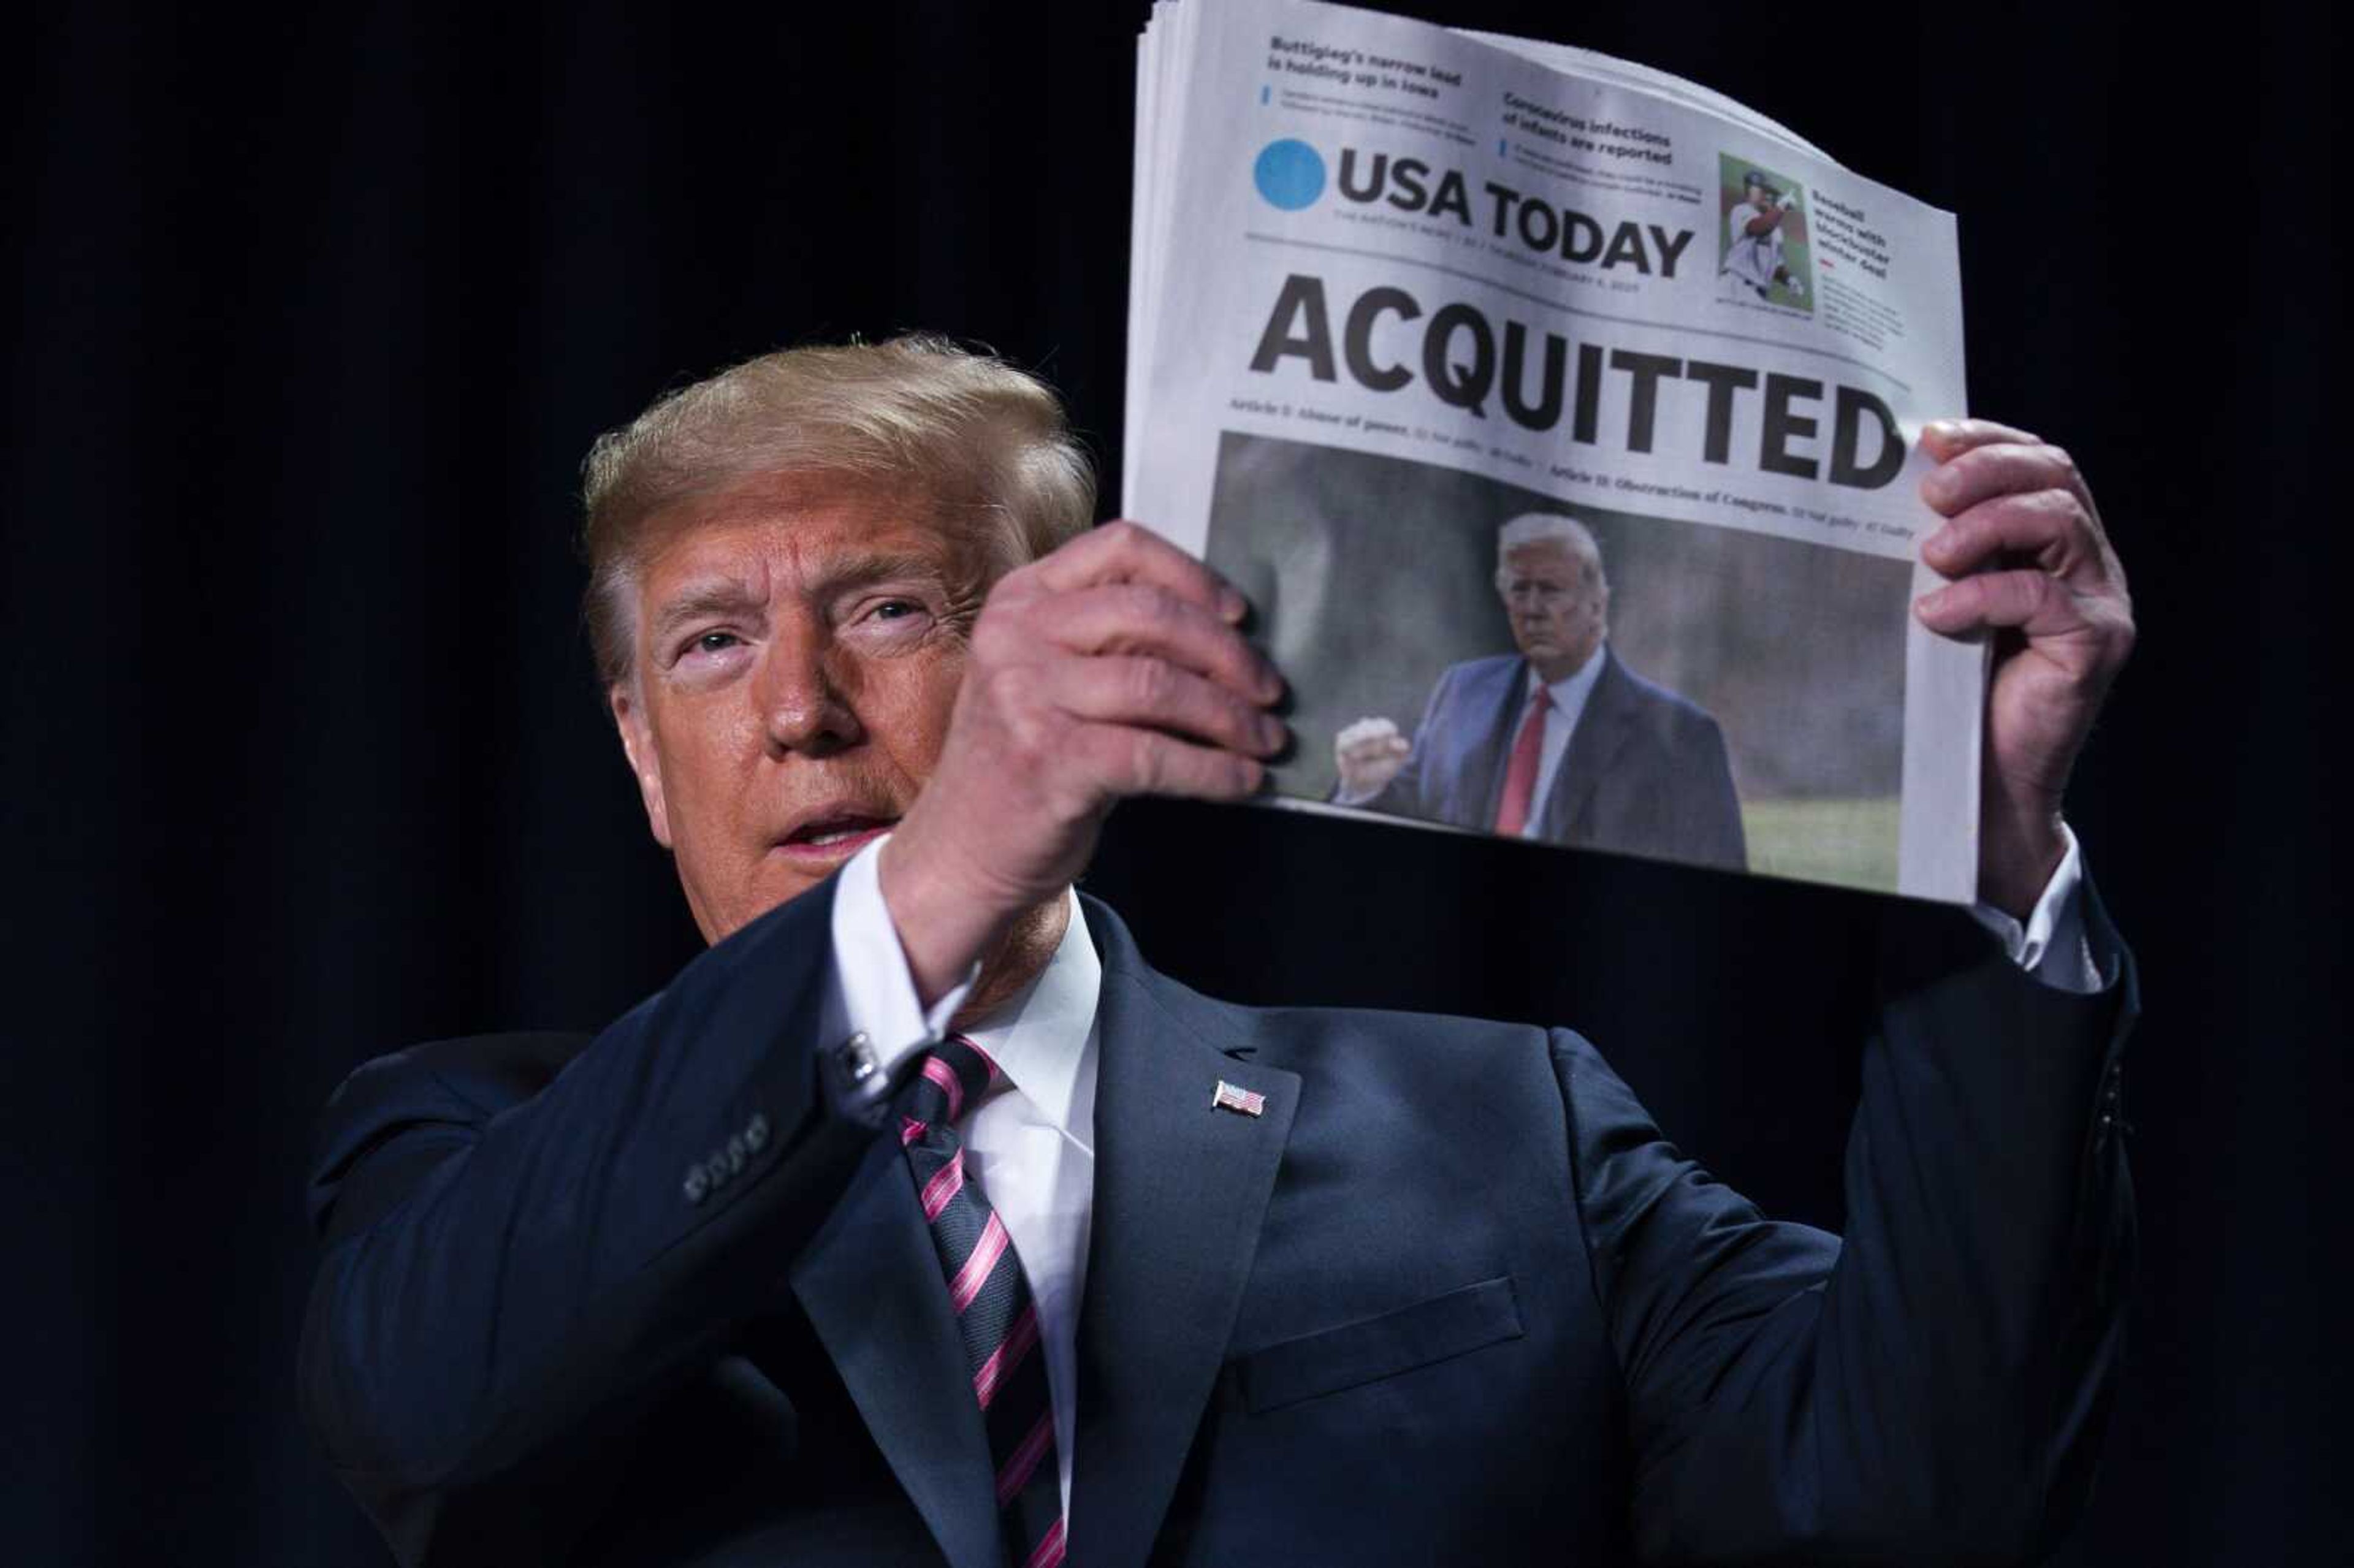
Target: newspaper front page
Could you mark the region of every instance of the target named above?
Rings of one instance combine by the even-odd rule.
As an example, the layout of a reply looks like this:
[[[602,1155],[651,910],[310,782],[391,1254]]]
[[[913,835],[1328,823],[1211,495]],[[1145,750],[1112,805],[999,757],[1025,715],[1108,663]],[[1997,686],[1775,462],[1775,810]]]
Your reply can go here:
[[[1936,520],[1919,498],[1921,425],[1965,410],[1957,258],[1952,217],[1851,173],[1789,131],[1703,88],[1605,56],[1301,0],[1186,0],[1157,5],[1140,50],[1125,510],[1211,563],[1253,599],[1259,640],[1292,684],[1298,751],[1276,770],[1274,802],[1967,903],[1974,894],[1984,650],[1920,629],[1909,604],[1937,581],[1916,558]]]

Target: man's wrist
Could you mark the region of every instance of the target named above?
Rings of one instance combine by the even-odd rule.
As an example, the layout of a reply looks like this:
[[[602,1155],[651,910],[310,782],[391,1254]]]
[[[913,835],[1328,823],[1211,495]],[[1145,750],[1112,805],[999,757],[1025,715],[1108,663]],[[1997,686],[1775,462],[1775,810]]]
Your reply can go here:
[[[2068,853],[2070,840],[2057,805],[2031,807],[2015,811],[1990,810],[1982,826],[1978,898],[1983,903],[2021,922],[2028,920]]]
[[[1971,910],[1975,918],[2001,943],[2011,962],[2051,988],[2083,994],[2105,989],[2117,969],[2115,938],[2097,935],[2087,918],[2082,850],[2075,837],[2062,823],[2063,855],[2023,921],[1981,901]]]
[[[938,999],[921,998],[903,945],[878,883],[879,859],[888,838],[858,853],[838,875],[832,918],[834,1008],[826,1020],[825,1042],[842,1062],[854,1089],[871,1075],[855,1065],[876,1069],[885,1079],[896,1076],[903,1064],[939,1038],[955,1007],[969,994],[975,975],[969,971]]]
[[[879,845],[876,863],[877,886],[922,1005],[928,1010],[952,991],[969,983],[975,966],[1002,936],[1006,922],[993,916],[988,902],[960,893],[919,846],[907,848],[905,827]]]

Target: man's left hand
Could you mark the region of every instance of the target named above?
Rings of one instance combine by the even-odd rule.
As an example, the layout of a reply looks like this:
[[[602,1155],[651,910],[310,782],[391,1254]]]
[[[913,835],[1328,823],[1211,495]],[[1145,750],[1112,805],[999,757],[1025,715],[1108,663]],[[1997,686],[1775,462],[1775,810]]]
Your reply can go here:
[[[2126,579],[2088,487],[2065,450],[2020,430],[1978,418],[1934,421],[1924,431],[1923,447],[1938,464],[1921,482],[1923,498],[1947,521],[1921,546],[1924,562],[1954,582],[1918,599],[1914,609],[1929,630],[1954,637],[1984,631],[1994,635],[1982,804],[1979,897],[2022,920],[2031,911],[2065,851],[2059,819],[2066,782],[2107,690],[2131,652],[2135,630]]]

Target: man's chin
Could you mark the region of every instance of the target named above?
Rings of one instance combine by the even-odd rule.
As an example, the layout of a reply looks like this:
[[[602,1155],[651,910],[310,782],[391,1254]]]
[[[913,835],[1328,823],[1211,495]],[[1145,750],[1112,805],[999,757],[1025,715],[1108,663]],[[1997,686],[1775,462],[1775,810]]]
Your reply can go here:
[[[896,824],[885,823],[875,828],[824,842],[786,842],[771,844],[759,860],[727,878],[725,897],[698,898],[692,885],[687,887],[689,904],[707,940],[715,944],[756,920],[818,887],[864,847]]]

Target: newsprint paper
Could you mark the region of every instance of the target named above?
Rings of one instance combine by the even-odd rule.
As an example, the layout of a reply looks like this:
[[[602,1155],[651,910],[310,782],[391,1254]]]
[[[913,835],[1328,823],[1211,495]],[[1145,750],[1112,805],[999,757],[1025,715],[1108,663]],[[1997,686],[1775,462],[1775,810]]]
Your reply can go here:
[[[1212,564],[1253,599],[1256,634],[1292,684],[1297,752],[1276,770],[1274,802],[1967,903],[1974,894],[1984,650],[1921,630],[1909,602],[1936,583],[1916,556],[1935,519],[1918,497],[1921,425],[1966,409],[1953,218],[1849,171],[1797,135],[1705,89],[1606,57],[1299,0],[1186,0],[1157,5],[1140,45],[1124,509]]]

